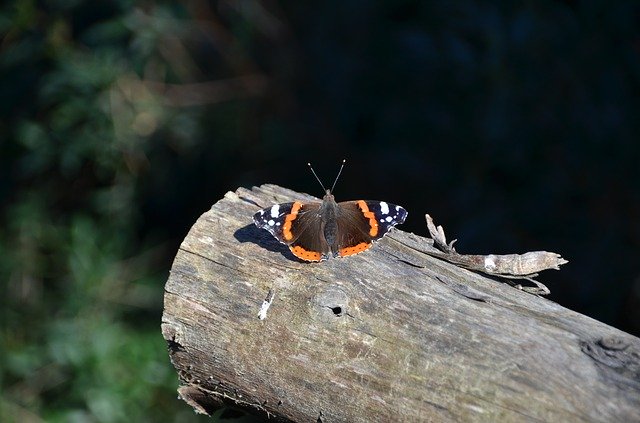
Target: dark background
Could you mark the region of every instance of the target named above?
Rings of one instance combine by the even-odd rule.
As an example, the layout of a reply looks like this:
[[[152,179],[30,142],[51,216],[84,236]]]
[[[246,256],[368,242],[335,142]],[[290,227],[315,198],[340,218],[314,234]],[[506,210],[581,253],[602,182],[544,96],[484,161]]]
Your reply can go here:
[[[310,161],[326,184],[331,184],[343,157],[348,163],[334,193],[338,200],[377,199],[404,205],[410,215],[401,229],[425,235],[424,213],[430,213],[464,253],[508,253],[544,250],[557,252],[570,261],[561,271],[544,272],[539,279],[553,291],[549,299],[633,334],[640,335],[640,145],[640,4],[636,1],[526,1],[513,3],[463,0],[440,2],[391,0],[371,1],[277,2],[273,1],[99,2],[17,0],[0,7],[0,273],[2,288],[0,347],[0,419],[63,421],[190,421],[196,419],[189,407],[174,398],[177,380],[160,333],[163,287],[176,249],[194,221],[227,191],[270,182],[319,196],[323,193],[305,164]]]

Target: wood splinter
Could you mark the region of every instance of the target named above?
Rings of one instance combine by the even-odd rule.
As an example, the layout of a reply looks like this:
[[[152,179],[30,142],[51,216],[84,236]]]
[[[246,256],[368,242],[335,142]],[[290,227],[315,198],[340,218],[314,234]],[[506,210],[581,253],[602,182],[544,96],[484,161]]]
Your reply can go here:
[[[457,241],[455,239],[448,244],[442,226],[435,226],[433,220],[429,214],[425,214],[429,233],[434,242],[434,246],[445,254],[426,252],[429,254],[473,271],[478,271],[490,275],[511,279],[524,279],[536,285],[535,287],[529,287],[518,284],[512,284],[518,289],[537,295],[546,295],[551,292],[545,285],[533,279],[541,271],[551,269],[559,270],[559,266],[569,262],[562,258],[559,254],[545,251],[538,251],[516,254],[498,255],[494,254],[484,255],[473,255],[459,254],[452,245]]]
[[[269,289],[269,290],[265,299],[264,299],[258,314],[258,318],[263,321],[267,316],[267,312],[270,307],[275,295],[275,293],[273,289]]]

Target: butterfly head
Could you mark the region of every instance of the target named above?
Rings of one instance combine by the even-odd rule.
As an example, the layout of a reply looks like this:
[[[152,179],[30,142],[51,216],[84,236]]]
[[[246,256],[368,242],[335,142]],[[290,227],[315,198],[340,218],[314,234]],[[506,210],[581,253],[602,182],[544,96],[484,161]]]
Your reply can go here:
[[[332,186],[331,189],[326,189],[322,182],[312,167],[310,163],[308,163],[308,167],[309,166],[311,171],[318,181],[325,192],[325,196],[324,199],[329,199],[333,200],[333,196],[332,193],[344,167],[346,160],[347,159],[343,159],[341,166]]]

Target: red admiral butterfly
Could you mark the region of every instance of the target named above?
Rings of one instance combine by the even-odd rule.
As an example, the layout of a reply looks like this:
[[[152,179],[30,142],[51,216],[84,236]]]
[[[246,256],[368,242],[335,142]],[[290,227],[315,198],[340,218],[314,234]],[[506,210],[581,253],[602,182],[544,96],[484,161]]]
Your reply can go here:
[[[253,217],[256,227],[268,230],[279,241],[287,245],[295,256],[306,261],[322,261],[332,256],[345,257],[363,252],[372,246],[372,242],[381,238],[393,227],[404,222],[407,215],[406,210],[400,206],[380,201],[359,200],[336,203],[332,192],[344,166],[344,160],[331,189],[327,191],[309,163],[312,172],[326,193],[321,203],[303,203],[298,201],[273,205],[257,212]]]

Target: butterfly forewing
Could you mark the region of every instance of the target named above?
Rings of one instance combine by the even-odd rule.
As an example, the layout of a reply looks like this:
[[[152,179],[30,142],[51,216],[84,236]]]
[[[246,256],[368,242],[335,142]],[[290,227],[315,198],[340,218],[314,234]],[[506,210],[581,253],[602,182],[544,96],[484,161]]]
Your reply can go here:
[[[372,238],[375,240],[384,236],[393,227],[404,222],[407,216],[407,212],[403,207],[393,204],[380,201],[367,200],[365,202],[369,210],[374,214],[378,228],[378,233]]]
[[[284,242],[283,231],[284,216],[288,215],[291,212],[294,202],[285,203],[277,204],[267,208],[265,208],[255,213],[253,217],[254,222],[257,227],[268,230],[272,235],[282,242]]]

